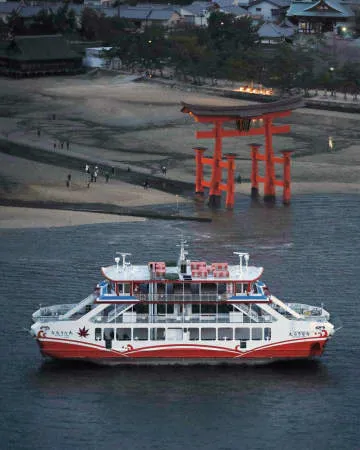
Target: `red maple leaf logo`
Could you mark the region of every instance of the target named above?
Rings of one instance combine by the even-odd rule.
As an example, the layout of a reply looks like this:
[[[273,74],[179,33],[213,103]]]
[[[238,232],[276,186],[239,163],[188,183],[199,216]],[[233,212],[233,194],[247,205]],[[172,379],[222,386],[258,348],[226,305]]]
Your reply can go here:
[[[83,328],[79,328],[79,329],[78,333],[79,337],[83,337],[86,338],[89,334],[89,330],[85,328],[85,325]]]

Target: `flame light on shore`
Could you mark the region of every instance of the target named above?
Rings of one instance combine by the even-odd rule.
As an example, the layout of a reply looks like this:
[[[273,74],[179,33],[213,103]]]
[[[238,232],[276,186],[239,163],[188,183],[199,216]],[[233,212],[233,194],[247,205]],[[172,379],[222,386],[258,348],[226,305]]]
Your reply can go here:
[[[273,90],[270,88],[265,88],[246,86],[241,86],[240,88],[232,90],[235,92],[241,92],[254,94],[261,95],[273,95]]]

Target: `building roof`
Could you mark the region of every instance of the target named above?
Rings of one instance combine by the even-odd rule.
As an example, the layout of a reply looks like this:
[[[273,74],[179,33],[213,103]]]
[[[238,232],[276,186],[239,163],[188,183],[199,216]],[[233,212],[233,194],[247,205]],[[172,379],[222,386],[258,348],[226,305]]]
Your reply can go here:
[[[282,27],[273,23],[269,22],[266,22],[259,28],[257,32],[260,38],[271,38],[275,39],[277,38],[279,39],[287,37],[294,35],[295,31],[292,27]]]
[[[267,3],[271,5],[275,6],[279,8],[284,8],[289,6],[291,2],[291,0],[254,0],[256,1],[252,1],[249,5],[249,8],[256,6],[262,3]]]
[[[200,1],[196,1],[189,5],[183,5],[181,8],[182,11],[190,12],[194,15],[200,16],[201,15],[205,15],[209,9],[213,6],[212,2]]]
[[[233,5],[227,5],[229,6],[224,6],[220,7],[220,9],[221,11],[229,14],[233,14],[235,16],[242,16],[247,15],[249,14],[247,10],[239,6]]]
[[[155,20],[166,21],[170,20],[173,16],[174,14],[178,14],[174,11],[174,9],[170,8],[172,9],[155,9],[151,10],[149,17],[149,20]]]
[[[190,113],[196,116],[217,117],[221,116],[233,118],[235,120],[243,118],[254,118],[263,116],[264,114],[292,110],[303,106],[303,98],[300,96],[296,96],[264,104],[249,105],[243,106],[223,106],[207,104],[193,104],[182,102],[182,107],[181,111],[184,113]]]
[[[66,40],[60,35],[43,35],[41,36],[16,36],[8,45],[4,52],[1,52],[3,57],[6,57],[10,59],[25,61],[31,61],[75,59],[81,59],[81,56],[71,49],[68,45]]]
[[[287,16],[290,17],[298,16],[305,17],[310,17],[349,18],[354,16],[353,12],[348,5],[346,5],[335,0],[318,0],[314,2],[302,1],[296,1],[291,3],[289,8],[287,12]]]

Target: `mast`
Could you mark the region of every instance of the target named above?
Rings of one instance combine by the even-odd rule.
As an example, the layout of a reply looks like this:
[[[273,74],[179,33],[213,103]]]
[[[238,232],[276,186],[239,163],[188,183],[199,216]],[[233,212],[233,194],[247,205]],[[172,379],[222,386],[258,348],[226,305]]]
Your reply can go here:
[[[181,243],[176,246],[180,247],[180,253],[178,261],[178,267],[180,271],[180,273],[185,274],[187,273],[187,269],[186,256],[188,255],[188,251],[185,250],[185,246],[187,246],[187,241],[182,238],[181,238],[180,242]]]

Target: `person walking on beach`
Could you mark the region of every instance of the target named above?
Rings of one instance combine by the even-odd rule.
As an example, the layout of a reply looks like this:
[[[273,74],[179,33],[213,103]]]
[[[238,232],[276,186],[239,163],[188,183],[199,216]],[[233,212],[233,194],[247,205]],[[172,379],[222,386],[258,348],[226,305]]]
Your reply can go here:
[[[90,168],[88,164],[86,164],[85,167],[85,173],[88,174],[90,173]]]
[[[71,182],[71,175],[70,173],[67,175],[67,179],[66,184],[67,188],[70,188]]]
[[[95,166],[94,173],[94,182],[97,182],[97,179],[99,171],[98,166]]]
[[[69,140],[66,140],[66,147],[68,151],[69,149],[69,144],[70,146]]]
[[[149,181],[146,179],[143,184],[144,189],[146,189],[146,191],[149,187]]]
[[[162,170],[162,174],[165,176],[166,176],[167,170],[167,168],[164,164],[161,169]]]
[[[108,171],[105,173],[105,178],[107,184],[109,181],[110,175]]]

